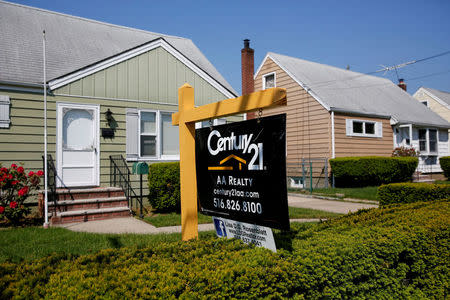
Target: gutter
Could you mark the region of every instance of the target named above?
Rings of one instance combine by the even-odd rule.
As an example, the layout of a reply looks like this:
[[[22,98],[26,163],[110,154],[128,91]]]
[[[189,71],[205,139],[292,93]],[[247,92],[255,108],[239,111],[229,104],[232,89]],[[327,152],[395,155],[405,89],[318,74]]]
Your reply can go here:
[[[35,93],[37,93],[42,94],[44,89],[43,84],[27,83],[18,82],[4,81],[0,81],[0,90],[4,90],[16,92]],[[49,85],[47,83],[47,89],[49,89]]]
[[[369,117],[380,118],[387,119],[391,119],[391,116],[387,115],[383,115],[375,113],[366,113],[359,111],[355,111],[344,109],[337,108],[333,107],[330,107],[330,111],[340,113],[345,113],[353,115]]]
[[[434,124],[430,123],[418,123],[412,122],[408,121],[410,122],[398,122],[397,125],[411,125],[415,127],[433,127],[443,129],[450,129],[450,124],[446,126],[441,124],[441,125]]]

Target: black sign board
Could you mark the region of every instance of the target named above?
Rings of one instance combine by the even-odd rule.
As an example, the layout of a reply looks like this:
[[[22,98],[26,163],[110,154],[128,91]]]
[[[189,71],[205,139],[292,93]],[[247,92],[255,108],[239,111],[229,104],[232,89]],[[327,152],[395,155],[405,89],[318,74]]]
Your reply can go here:
[[[216,126],[208,127],[196,130],[196,152],[197,186],[198,195],[201,211],[205,214],[268,227],[289,230],[289,219],[286,182],[286,115],[282,114],[263,118]]]

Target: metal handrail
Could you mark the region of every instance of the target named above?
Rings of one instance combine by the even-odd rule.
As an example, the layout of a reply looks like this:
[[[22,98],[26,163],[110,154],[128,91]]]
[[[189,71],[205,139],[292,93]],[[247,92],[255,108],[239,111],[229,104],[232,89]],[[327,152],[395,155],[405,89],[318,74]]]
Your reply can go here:
[[[47,156],[47,174],[44,175],[47,176],[47,189],[48,187],[47,196],[48,202],[53,202],[54,204],[53,209],[54,207],[54,214],[56,215],[57,210],[56,183],[56,170],[52,156],[49,153]],[[44,170],[45,168],[45,156],[42,156]]]
[[[133,204],[132,198],[136,199],[136,208],[139,204],[140,208],[140,218],[144,217],[142,213],[143,209],[142,197],[138,197],[136,193],[132,187],[131,188],[130,177],[131,173],[125,160],[122,155],[110,155],[110,185],[120,187],[124,192],[127,199],[129,205],[132,210]]]

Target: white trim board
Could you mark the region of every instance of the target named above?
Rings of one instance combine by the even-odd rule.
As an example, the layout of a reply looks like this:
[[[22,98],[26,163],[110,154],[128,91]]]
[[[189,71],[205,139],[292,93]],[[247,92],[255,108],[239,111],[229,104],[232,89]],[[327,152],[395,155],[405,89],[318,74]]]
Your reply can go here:
[[[90,75],[127,60],[154,49],[161,47],[171,54],[180,61],[219,91],[229,98],[234,98],[236,97],[211,76],[198,67],[172,46],[162,38],[159,38],[154,41],[141,46],[93,65],[85,68],[81,70],[65,76],[61,78],[50,81],[49,84],[50,89],[53,90],[71,83],[89,75]]]
[[[419,101],[423,101],[425,100],[420,100],[416,98],[416,96],[419,92],[423,92],[436,101],[443,106],[448,109],[450,109],[450,105],[446,103],[446,102],[442,100],[438,97],[425,89],[426,88],[420,87],[413,95],[414,98]],[[427,107],[429,107],[428,104]]]
[[[269,58],[275,63],[289,76],[297,83],[309,94],[324,107],[327,111],[331,111],[331,109],[325,102],[321,100],[319,96],[316,94],[308,87],[304,83],[300,81],[273,57],[268,53],[265,57],[260,65],[257,70],[254,76],[254,80],[255,80],[259,73],[262,67],[265,63],[268,58]]]

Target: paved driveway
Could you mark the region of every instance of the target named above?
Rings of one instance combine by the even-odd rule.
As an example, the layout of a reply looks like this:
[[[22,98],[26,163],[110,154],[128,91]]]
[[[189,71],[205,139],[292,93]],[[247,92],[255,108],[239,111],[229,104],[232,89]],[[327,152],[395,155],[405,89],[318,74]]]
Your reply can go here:
[[[345,214],[350,212],[354,212],[360,209],[371,208],[377,208],[378,206],[377,204],[361,203],[357,203],[345,201],[341,201],[320,199],[316,198],[299,195],[288,194],[288,205],[294,207],[307,208]]]

